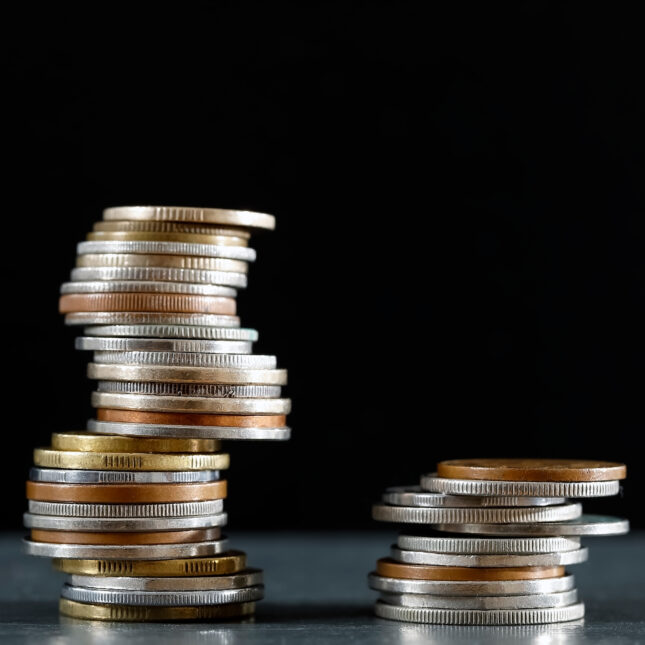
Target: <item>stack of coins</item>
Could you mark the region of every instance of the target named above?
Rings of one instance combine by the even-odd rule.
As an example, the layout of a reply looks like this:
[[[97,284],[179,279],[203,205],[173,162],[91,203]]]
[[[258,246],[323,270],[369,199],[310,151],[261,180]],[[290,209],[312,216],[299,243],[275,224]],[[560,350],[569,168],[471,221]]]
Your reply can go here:
[[[263,596],[262,571],[247,568],[245,553],[230,550],[221,530],[227,519],[222,507],[227,485],[219,473],[229,465],[229,455],[219,452],[221,439],[288,440],[291,431],[285,424],[291,401],[280,398],[287,372],[276,368],[276,357],[252,354],[252,345],[259,333],[241,327],[236,312],[236,289],[245,287],[248,265],[256,257],[248,242],[253,229],[273,229],[273,216],[243,211],[170,207],[126,207],[107,209],[86,240],[78,245],[77,266],[61,289],[60,308],[68,324],[85,326],[84,335],[77,339],[77,348],[95,352],[87,374],[98,383],[91,402],[97,413],[85,432],[54,433],[49,448],[36,449],[27,489],[29,508],[24,520],[32,535],[25,542],[28,553],[52,557],[56,568],[70,574],[61,594],[60,611],[78,618],[114,620],[172,620],[245,617],[254,613],[255,601]]]
[[[584,617],[584,605],[578,599],[573,577],[564,567],[586,561],[588,552],[580,543],[580,536],[624,534],[629,530],[628,521],[619,518],[582,514],[582,506],[567,499],[616,495],[627,472],[624,465],[610,462],[522,459],[474,459],[439,462],[436,473],[421,477],[421,486],[389,488],[372,511],[375,520],[415,525],[415,531],[408,527],[401,532],[389,558],[378,560],[376,571],[369,575],[370,587],[381,592],[374,611],[382,618],[412,622],[451,625],[525,625],[575,620]]]

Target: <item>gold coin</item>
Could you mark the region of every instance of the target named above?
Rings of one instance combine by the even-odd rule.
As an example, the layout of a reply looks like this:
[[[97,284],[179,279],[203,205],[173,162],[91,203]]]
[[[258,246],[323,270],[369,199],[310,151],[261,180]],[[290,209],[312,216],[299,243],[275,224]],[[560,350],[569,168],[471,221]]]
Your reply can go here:
[[[63,615],[79,619],[105,621],[136,622],[158,622],[193,620],[228,619],[254,615],[255,607],[254,602],[217,605],[160,607],[96,604],[82,603],[63,598],[59,602],[59,611]]]
[[[148,254],[86,254],[77,256],[76,267],[154,267],[222,271],[242,273],[248,273],[248,263],[244,261],[221,258],[216,258],[192,256]]]
[[[79,452],[107,452],[172,453],[205,453],[214,452],[220,449],[220,442],[215,440],[192,438],[139,438],[94,434],[87,432],[66,432],[62,433],[51,433],[52,448],[56,450]]]
[[[248,211],[208,208],[168,206],[126,206],[109,208],[103,211],[103,219],[107,221],[122,220],[166,221],[179,222],[204,223],[228,226],[237,226],[247,228],[257,228],[271,230],[275,229],[275,218],[268,214]]]
[[[170,242],[183,243],[206,244],[221,246],[248,246],[247,240],[239,237],[229,236],[171,233],[137,232],[92,232],[87,234],[86,240],[91,241],[131,241]]]
[[[54,558],[51,563],[56,570],[69,574],[97,576],[159,577],[193,577],[202,576],[225,575],[236,573],[246,568],[246,553],[232,550],[218,556],[161,560],[122,560],[72,559]]]
[[[165,454],[143,453],[95,452],[85,452],[65,451],[48,448],[35,448],[34,453],[34,462],[37,467],[88,470],[165,471],[198,470],[221,470],[229,467],[229,457],[228,453],[194,454]]]
[[[215,225],[172,222],[148,221],[125,221],[102,221],[96,222],[93,226],[93,232],[147,232],[170,233],[181,233],[205,235],[213,235],[234,236],[249,240],[250,233],[240,228],[228,227],[219,227]]]

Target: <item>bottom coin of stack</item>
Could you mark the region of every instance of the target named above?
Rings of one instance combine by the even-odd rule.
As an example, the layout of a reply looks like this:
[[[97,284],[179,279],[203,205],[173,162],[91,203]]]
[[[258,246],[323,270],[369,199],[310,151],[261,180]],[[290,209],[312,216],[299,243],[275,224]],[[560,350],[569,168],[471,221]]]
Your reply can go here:
[[[263,598],[262,571],[247,568],[245,553],[230,550],[220,528],[227,523],[222,503],[226,495],[226,481],[220,478],[220,471],[229,467],[229,455],[219,452],[219,442],[211,439],[164,439],[119,437],[81,432],[52,434],[52,448],[36,449],[27,487],[29,510],[23,518],[32,535],[25,542],[27,553],[54,558],[55,568],[69,575],[61,591],[60,612],[66,615],[84,619],[132,621],[155,620],[231,619],[253,615],[256,600]]]
[[[584,604],[579,601],[573,575],[565,571],[565,566],[585,562],[589,551],[579,543],[582,535],[616,535],[628,532],[628,521],[617,518],[582,514],[581,505],[567,500],[572,497],[595,497],[616,494],[626,469],[622,464],[557,460],[465,460],[439,463],[438,473],[422,477],[420,486],[387,489],[380,504],[373,506],[373,519],[408,525],[420,525],[419,529],[406,528],[391,549],[390,557],[378,560],[376,571],[369,575],[369,586],[381,593],[374,610],[379,617],[403,621],[450,625],[526,625],[576,620],[584,617]]]

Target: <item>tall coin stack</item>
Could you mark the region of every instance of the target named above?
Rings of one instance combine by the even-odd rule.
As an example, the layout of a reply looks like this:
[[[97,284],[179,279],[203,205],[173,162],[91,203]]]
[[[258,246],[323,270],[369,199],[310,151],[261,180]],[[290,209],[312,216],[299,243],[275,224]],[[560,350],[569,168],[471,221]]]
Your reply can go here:
[[[625,534],[630,529],[627,520],[606,516],[582,515],[582,506],[567,499],[616,495],[627,470],[623,464],[596,461],[545,459],[471,459],[439,462],[436,473],[421,477],[421,486],[389,488],[373,509],[373,519],[418,527],[413,530],[408,526],[401,532],[389,558],[378,560],[376,571],[369,575],[369,586],[381,593],[374,612],[382,618],[412,622],[449,625],[526,625],[576,620],[584,616],[584,605],[578,599],[573,577],[564,567],[585,561],[589,552],[580,543],[580,536]]]
[[[78,618],[125,621],[230,618],[250,616],[263,593],[262,571],[247,568],[245,553],[230,550],[221,528],[228,519],[222,509],[227,484],[219,475],[230,464],[228,455],[219,451],[221,439],[288,440],[291,431],[285,424],[291,401],[279,397],[287,378],[286,370],[276,369],[276,357],[252,354],[252,344],[258,337],[256,330],[242,328],[236,313],[236,289],[246,287],[248,263],[255,259],[255,251],[247,246],[252,230],[275,228],[273,216],[245,211],[174,207],[123,207],[104,210],[104,218],[78,247],[77,266],[61,289],[60,308],[68,324],[85,326],[84,335],[76,340],[76,348],[95,352],[87,375],[98,382],[91,401],[97,416],[89,421],[87,431],[52,434],[51,447],[36,449],[27,489],[29,508],[24,520],[32,535],[25,542],[28,553],[54,558],[54,566],[69,575],[61,593],[60,612]]]

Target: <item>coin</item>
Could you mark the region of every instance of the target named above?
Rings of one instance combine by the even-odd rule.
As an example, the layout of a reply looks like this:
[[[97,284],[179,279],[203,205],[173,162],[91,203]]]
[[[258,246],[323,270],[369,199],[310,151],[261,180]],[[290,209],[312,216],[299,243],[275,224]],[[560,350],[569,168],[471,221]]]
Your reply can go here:
[[[544,594],[536,594],[509,596],[457,596],[453,597],[424,594],[396,593],[386,592],[380,593],[380,600],[386,604],[410,607],[428,607],[440,609],[479,609],[483,610],[500,609],[531,609],[543,607],[558,607],[567,606],[577,602],[578,598],[577,590],[573,589],[566,591]]]
[[[31,541],[36,542],[42,542],[59,544],[82,545],[152,545],[190,543],[218,540],[223,543],[220,526],[211,528],[179,531],[141,532],[131,533],[67,531],[56,531],[35,529],[31,529]],[[222,551],[226,549],[222,546]]]
[[[126,221],[116,221],[99,221],[94,223],[93,228],[94,231],[116,231],[149,232],[171,232],[213,235],[222,235],[240,237],[247,240],[251,237],[251,233],[241,228],[225,227],[220,227],[210,224],[200,224],[173,222],[136,220]]]
[[[241,354],[252,354],[252,343],[247,341],[219,340],[173,339],[151,338],[122,338],[100,337],[77,337],[75,344],[76,349],[94,351],[116,351],[123,352],[134,351],[183,352],[206,353]]]
[[[277,386],[253,385],[240,385],[172,383],[145,382],[109,381],[98,381],[97,386],[97,391],[124,394],[164,396],[202,397],[223,398],[279,398],[281,394],[281,387]]]
[[[402,549],[451,554],[467,554],[471,555],[484,554],[518,555],[547,554],[558,552],[574,551],[580,548],[580,537],[540,537],[500,538],[456,537],[420,536],[400,534],[397,541],[398,547]]]
[[[185,339],[221,340],[254,342],[258,340],[258,332],[253,329],[234,327],[220,327],[185,325],[98,325],[88,327],[84,330],[85,336],[124,337],[180,338]]]
[[[134,312],[138,311],[151,312],[186,312],[235,315],[236,311],[236,302],[233,298],[214,296],[201,296],[158,293],[94,293],[90,294],[69,294],[61,296],[59,300],[59,313],[99,311],[103,312],[116,311]]]
[[[104,518],[108,519],[117,518],[180,518],[219,514],[223,512],[223,499],[198,501],[141,504],[131,503],[114,503],[110,504],[94,503],[57,502],[29,500],[29,513],[33,515],[42,515],[75,518]]]
[[[263,584],[263,574],[261,570],[255,569],[247,569],[237,574],[189,578],[147,577],[110,577],[75,575],[69,576],[69,582],[73,585],[87,588],[104,589],[117,589],[135,591],[187,591],[225,589],[236,589]]]
[[[554,506],[532,507],[485,508],[440,508],[418,507],[392,506],[377,504],[372,507],[372,516],[374,520],[404,523],[418,523],[429,524],[442,523],[487,522],[491,523],[526,522],[542,522],[564,520],[576,518],[582,514],[582,505],[573,503],[566,503]]]
[[[246,247],[248,243],[247,239],[234,236],[210,235],[173,232],[127,231],[95,231],[87,234],[86,239],[89,241],[137,241],[170,242],[200,244],[209,244],[221,246],[233,246]]]
[[[452,460],[439,462],[437,469],[437,476],[444,478],[513,481],[550,481],[561,482],[566,481],[579,482],[620,480],[626,478],[626,466],[620,463],[588,460],[548,459],[466,459],[464,460]]]
[[[216,481],[220,478],[219,471],[175,471],[155,472],[83,470],[61,469],[47,469],[34,467],[30,469],[29,476],[30,481],[42,482],[76,484],[122,484],[133,483],[146,484],[169,483],[194,483]]]
[[[109,545],[98,544],[94,545],[78,544],[59,544],[33,541],[26,539],[22,541],[26,554],[42,557],[59,558],[71,561],[87,558],[91,559],[114,560],[122,562],[129,559],[139,561],[149,560],[160,561],[166,559],[201,557],[211,557],[226,552],[228,548],[228,539],[221,539],[199,542],[155,544]],[[127,533],[129,537],[137,534]]]
[[[100,253],[98,254],[88,253],[77,257],[75,266],[79,268],[122,267],[153,267],[205,271],[223,271],[246,274],[249,270],[247,261],[213,257],[154,254]]]
[[[216,426],[240,428],[283,428],[286,423],[286,415],[263,415],[259,416],[247,415],[239,415],[184,413],[162,413],[101,408],[96,410],[98,420],[112,422],[155,424],[209,426]]]
[[[27,499],[45,501],[76,502],[114,504],[128,504],[182,502],[221,499],[226,498],[226,479],[209,483],[167,484],[64,484],[36,482],[27,481],[26,493]]]
[[[92,294],[90,295],[115,293],[126,294],[130,293],[151,294],[204,296],[235,298],[236,290],[230,287],[217,285],[185,283],[141,281],[105,281],[83,282],[68,282],[61,285],[60,294],[67,295]]]
[[[118,281],[127,281],[176,282],[194,284],[221,285],[236,288],[245,288],[247,284],[247,278],[245,273],[218,271],[209,271],[164,267],[81,267],[71,270],[71,280],[75,282]]]
[[[617,494],[620,489],[620,481],[592,482],[520,482],[454,479],[440,478],[433,474],[421,477],[421,489],[433,492],[439,492],[456,495],[497,496],[538,496],[579,498],[608,496]]]
[[[65,315],[65,324],[70,325],[183,325],[208,326],[234,328],[239,327],[240,323],[239,317],[231,315],[220,315],[189,313],[138,312],[76,312]]]
[[[582,618],[584,614],[584,603],[573,604],[565,607],[558,607],[531,609],[505,609],[479,610],[441,609],[414,607],[407,607],[391,605],[378,601],[375,606],[375,614],[382,618],[410,622],[450,625],[529,625],[570,621]]]
[[[238,573],[246,568],[246,554],[240,551],[230,551],[223,555],[213,557],[142,561],[126,560],[76,559],[72,560],[62,559],[53,559],[53,567],[59,571],[69,574],[105,576],[120,576],[149,577],[153,576],[176,577],[188,577],[222,575]]]
[[[380,591],[403,593],[426,594],[449,596],[502,596],[553,593],[573,589],[575,581],[573,574],[566,574],[560,577],[526,580],[478,581],[446,581],[411,579],[386,577],[371,573],[368,578],[370,588]]]
[[[625,519],[607,516],[583,514],[579,518],[566,521],[519,524],[504,524],[476,523],[454,524],[438,524],[434,526],[438,530],[459,533],[477,533],[485,535],[524,535],[583,536],[606,535],[621,535],[629,532],[629,522]]]
[[[272,370],[276,368],[276,357],[264,355],[236,354],[207,354],[153,351],[155,352],[128,351],[124,352],[112,351],[101,352],[94,352],[94,362],[104,364],[133,364],[139,366],[176,366],[187,367],[236,369],[253,370],[268,369]]]
[[[257,228],[271,230],[275,229],[275,218],[268,214],[242,210],[165,206],[133,206],[108,208],[103,211],[103,217],[105,221],[122,220],[167,221],[177,222],[204,223],[226,226],[237,226],[247,228]]]
[[[444,507],[491,507],[544,506],[561,504],[565,502],[565,498],[540,497],[496,496],[498,497],[484,496],[479,497],[471,496],[448,495],[441,493],[431,493],[425,492],[418,486],[389,487],[382,497],[382,501],[387,505],[406,506],[431,507],[435,508]]]
[[[220,442],[195,438],[187,439],[142,439],[122,437],[111,437],[103,435],[96,435],[86,432],[54,432],[51,436],[52,448],[58,450],[89,452],[134,452],[167,453],[203,453],[214,452],[222,448]]]
[[[289,399],[242,399],[170,396],[136,395],[99,392],[94,391],[91,397],[91,405],[96,408],[106,408],[142,411],[226,414],[249,415],[287,415],[291,410],[291,403]]]
[[[85,241],[77,244],[77,254],[81,256],[87,254],[136,254],[159,255],[196,256],[210,258],[220,258],[250,262],[256,260],[256,253],[252,248],[235,246],[155,241]]]
[[[59,610],[61,614],[79,619],[124,622],[163,622],[185,620],[205,620],[238,618],[252,615],[255,610],[255,602],[216,605],[177,607],[146,607],[119,605],[106,605],[75,602],[65,598],[61,598],[59,604]]]
[[[202,454],[160,454],[148,453],[80,452],[53,450],[48,448],[36,448],[34,452],[34,462],[37,467],[98,470],[147,470],[151,471],[168,470],[220,470],[228,468],[230,456],[226,453]]]
[[[395,560],[402,563],[457,567],[522,567],[566,565],[575,564],[586,561],[588,557],[588,551],[585,547],[570,551],[544,554],[512,555],[447,554],[421,551],[403,550],[393,546],[391,550],[391,557]]]

